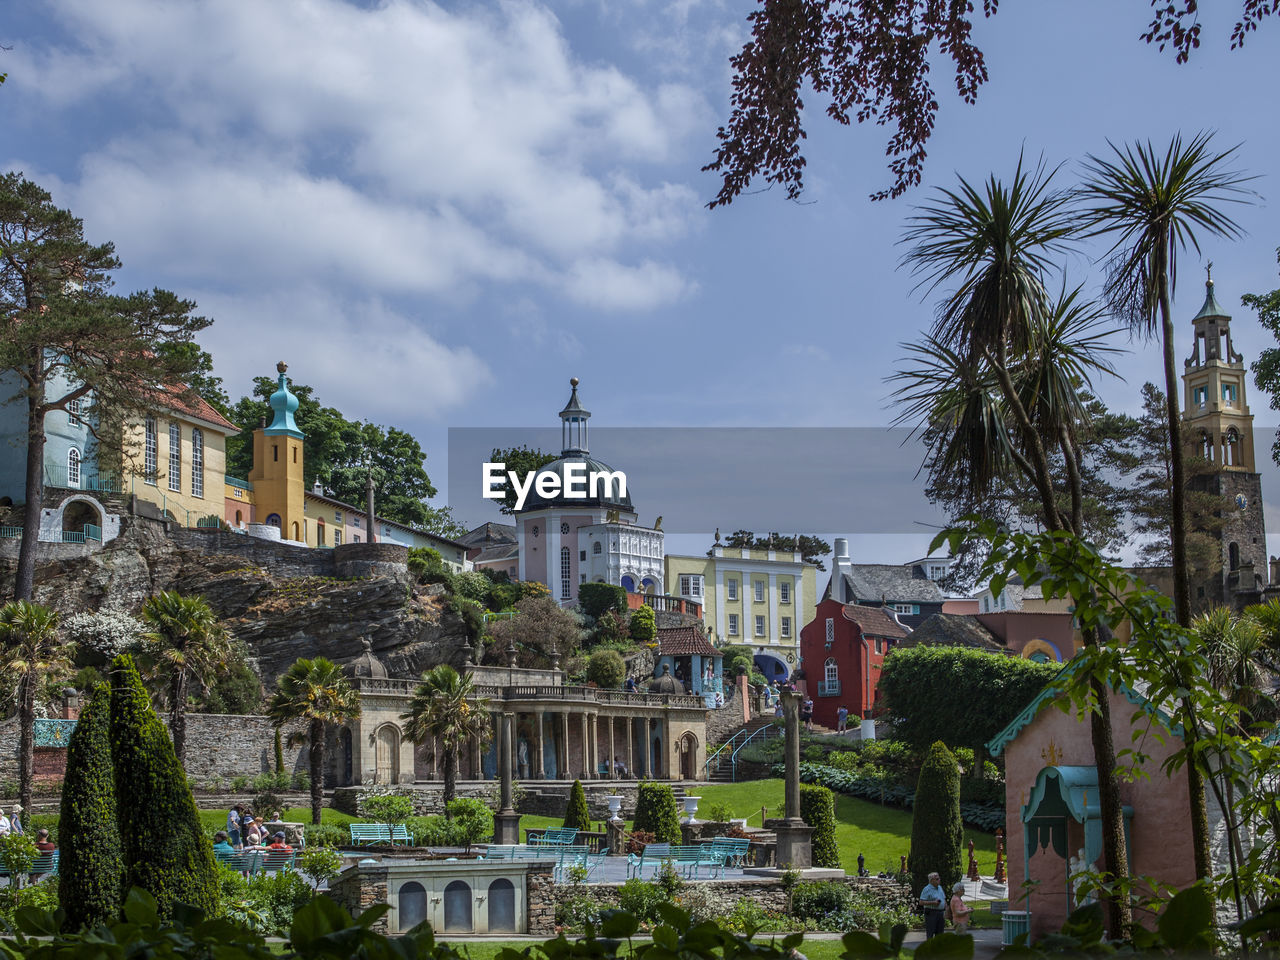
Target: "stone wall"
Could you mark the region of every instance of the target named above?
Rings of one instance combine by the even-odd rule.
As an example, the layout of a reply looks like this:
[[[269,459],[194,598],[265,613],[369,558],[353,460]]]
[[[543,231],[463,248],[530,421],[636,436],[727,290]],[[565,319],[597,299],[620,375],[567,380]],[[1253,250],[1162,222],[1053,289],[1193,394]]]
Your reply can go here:
[[[357,918],[363,911],[373,906],[388,902],[388,870],[373,863],[365,863],[360,868],[347,870],[330,884],[328,896]],[[386,914],[370,926],[372,930],[386,934],[388,926]]]
[[[550,864],[532,863],[529,868],[526,881],[527,935],[550,937],[554,935],[557,890],[559,886],[554,882]]]

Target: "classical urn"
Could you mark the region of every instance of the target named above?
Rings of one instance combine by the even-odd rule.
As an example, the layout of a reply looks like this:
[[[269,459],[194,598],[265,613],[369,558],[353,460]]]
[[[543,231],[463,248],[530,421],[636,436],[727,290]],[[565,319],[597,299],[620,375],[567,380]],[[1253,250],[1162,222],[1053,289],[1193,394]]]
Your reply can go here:
[[[695,816],[700,797],[694,796],[685,796],[683,799],[684,812],[686,816],[686,822],[691,824],[695,822]]]
[[[623,797],[619,795],[609,795],[605,798],[608,804],[609,819],[612,821],[620,820],[620,810]]]

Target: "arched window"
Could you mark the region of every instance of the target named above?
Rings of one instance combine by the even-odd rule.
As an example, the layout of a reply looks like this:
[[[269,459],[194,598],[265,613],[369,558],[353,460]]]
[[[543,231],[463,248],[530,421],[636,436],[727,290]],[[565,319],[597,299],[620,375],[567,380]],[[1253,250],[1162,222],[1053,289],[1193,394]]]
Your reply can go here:
[[[1240,561],[1240,555],[1238,543],[1232,542],[1228,548],[1228,562],[1230,571],[1234,571],[1239,569]]]
[[[1212,438],[1206,431],[1201,431],[1200,454],[1203,459],[1210,461],[1214,460],[1214,446]]]
[[[593,544],[592,551],[593,555],[600,555],[602,552],[602,546],[601,542],[597,541]]]
[[[444,892],[444,931],[453,933],[472,932],[473,928],[472,911],[472,890],[465,881],[455,880],[447,885]]]
[[[620,584],[626,592],[630,593],[635,592],[635,583],[633,579],[630,575],[622,576]]]
[[[81,480],[81,456],[80,452],[77,448],[73,447],[68,450],[67,459],[67,485],[71,488],[78,488]]]
[[[499,878],[491,883],[488,889],[488,931],[492,933],[499,932],[512,933],[516,932],[515,900],[515,889],[510,880]]]
[[[401,933],[407,932],[422,922],[427,919],[427,895],[423,885],[415,881],[411,881],[404,884],[399,888],[398,899],[398,928]]]
[[[569,599],[571,596],[571,555],[568,547],[561,547],[560,557],[561,599]]]
[[[316,527],[317,529],[317,546],[325,546],[325,523],[323,519],[318,519]]]
[[[1224,436],[1223,445],[1223,464],[1226,466],[1239,466],[1238,451],[1239,434],[1235,427],[1229,428]]]
[[[203,475],[204,465],[203,434],[201,429],[193,428],[191,438],[192,445],[191,468],[191,492],[193,496],[203,498],[204,484]]]
[[[835,658],[829,658],[825,661],[824,670],[824,679],[828,686],[838,685],[839,679],[837,662]]]
[[[175,422],[170,422],[168,434],[169,443],[168,462],[168,490],[176,492],[181,492],[181,429],[179,424]]]
[[[280,529],[282,523],[280,515],[272,512],[266,519],[265,523],[269,525],[273,525]]]
[[[235,522],[237,527],[242,526],[243,522],[242,511],[240,510],[236,510],[235,515]]]

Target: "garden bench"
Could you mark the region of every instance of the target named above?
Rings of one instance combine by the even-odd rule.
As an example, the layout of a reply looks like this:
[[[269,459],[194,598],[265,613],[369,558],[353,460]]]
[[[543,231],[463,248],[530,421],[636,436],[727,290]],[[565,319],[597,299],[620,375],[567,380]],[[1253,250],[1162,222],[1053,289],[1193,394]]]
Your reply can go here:
[[[49,853],[39,855],[33,859],[30,868],[24,874],[29,877],[48,875],[56,877],[58,869],[59,852],[55,850]],[[0,877],[8,877],[13,882],[12,876],[6,867],[0,864]]]
[[[570,868],[584,868],[586,872],[585,879],[589,880],[592,874],[604,861],[609,851],[605,849],[592,853],[589,848],[583,848],[586,852],[578,853],[567,853],[562,856],[560,865],[561,873],[566,874]]]
[[[553,878],[558,882],[563,882],[568,876],[568,872],[571,868],[579,866],[586,866],[586,859],[590,854],[590,848],[585,845],[558,845],[546,851],[546,855],[554,855],[558,859],[553,872]]]
[[[414,846],[414,837],[408,833],[407,828],[404,824],[397,824],[390,827],[390,840],[393,844],[402,842],[408,846]]]
[[[297,856],[295,851],[269,850],[258,852],[257,872],[262,874],[276,872],[283,870],[292,870]]]
[[[490,844],[487,848],[485,854],[479,859],[490,860],[546,860],[558,857],[558,850],[535,846],[523,845],[500,845]]]
[[[628,876],[642,877],[646,862],[655,866],[660,863],[671,859],[671,843],[649,843],[644,847],[639,855],[628,854]]]
[[[217,861],[228,868],[250,876],[256,873],[259,867],[260,851],[225,852],[215,850],[214,854]]]
[[[721,855],[724,859],[725,866],[734,867],[740,867],[749,852],[750,840],[746,838],[738,838],[718,837],[711,840],[709,846],[714,854]]]
[[[349,826],[352,845],[365,845],[383,843],[393,844],[402,842],[411,846],[414,839],[403,824],[389,825],[391,824],[353,823]]]
[[[676,864],[683,868],[686,877],[696,879],[699,869],[704,866],[709,868],[713,877],[722,872],[726,857],[725,853],[718,853],[712,850],[709,845],[699,845],[672,846],[670,859]]]
[[[558,828],[544,830],[540,837],[530,838],[529,843],[533,845],[572,845],[579,831],[574,828]]]

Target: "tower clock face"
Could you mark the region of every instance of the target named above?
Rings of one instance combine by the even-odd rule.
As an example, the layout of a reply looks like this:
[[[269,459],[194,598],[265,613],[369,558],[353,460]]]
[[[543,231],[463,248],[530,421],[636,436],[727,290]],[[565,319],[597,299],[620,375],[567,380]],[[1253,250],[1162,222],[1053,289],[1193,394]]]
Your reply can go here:
[[[1237,508],[1242,511],[1246,509],[1248,505],[1248,500],[1244,494],[1237,494],[1235,501]]]

